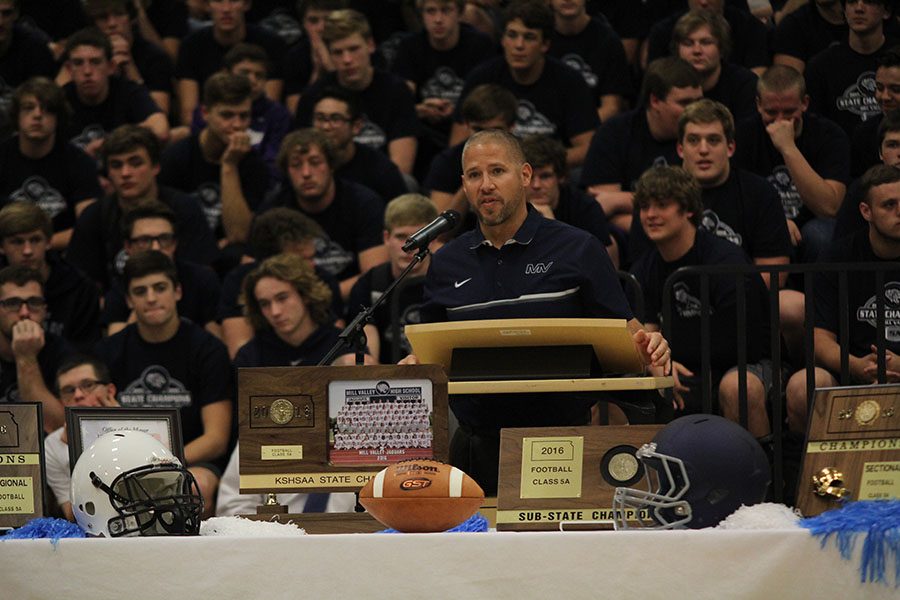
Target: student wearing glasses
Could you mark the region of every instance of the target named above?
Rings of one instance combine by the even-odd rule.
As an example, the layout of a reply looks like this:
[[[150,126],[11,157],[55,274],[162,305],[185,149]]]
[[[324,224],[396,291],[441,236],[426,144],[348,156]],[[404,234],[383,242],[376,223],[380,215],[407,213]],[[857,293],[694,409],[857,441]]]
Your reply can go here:
[[[110,380],[109,370],[103,362],[93,356],[77,354],[67,357],[56,372],[56,388],[63,407],[119,407],[116,397],[116,387]],[[45,468],[48,485],[53,492],[60,509],[67,519],[73,520],[70,496],[71,473],[66,425],[65,424],[46,436],[44,441],[45,459]]]
[[[21,265],[37,270],[43,278],[45,295],[48,306],[48,314],[44,326],[46,330],[64,338],[78,349],[87,349],[100,338],[100,297],[95,284],[56,252],[50,249],[53,228],[51,219],[38,205],[28,202],[13,202],[0,209],[0,252],[8,265],[15,266]]]
[[[64,356],[70,353],[70,348],[62,338],[44,330],[43,324],[47,314],[47,302],[44,295],[43,278],[37,270],[22,265],[5,267],[0,272],[0,404],[19,401],[40,402],[43,408],[43,424],[46,432],[52,432],[64,424],[64,409],[59,399],[51,392],[56,372]]]
[[[181,259],[176,256],[178,241],[175,213],[162,202],[150,201],[125,213],[122,220],[122,232],[125,254],[130,257],[149,250],[158,250],[170,258],[175,264],[183,293],[177,305],[179,315],[188,319],[221,338],[221,327],[215,319],[221,288],[217,274],[209,267]],[[117,281],[106,293],[102,321],[108,335],[113,335],[135,321],[134,313],[128,306],[121,281]]]

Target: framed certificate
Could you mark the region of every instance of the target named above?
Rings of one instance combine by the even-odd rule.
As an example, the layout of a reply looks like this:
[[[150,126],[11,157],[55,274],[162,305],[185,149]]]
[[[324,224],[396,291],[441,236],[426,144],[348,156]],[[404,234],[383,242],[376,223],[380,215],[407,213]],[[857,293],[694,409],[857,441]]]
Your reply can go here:
[[[66,415],[70,468],[72,469],[83,451],[104,434],[117,431],[141,431],[156,438],[184,463],[184,453],[179,410],[175,408],[118,408],[96,407],[66,407]]]

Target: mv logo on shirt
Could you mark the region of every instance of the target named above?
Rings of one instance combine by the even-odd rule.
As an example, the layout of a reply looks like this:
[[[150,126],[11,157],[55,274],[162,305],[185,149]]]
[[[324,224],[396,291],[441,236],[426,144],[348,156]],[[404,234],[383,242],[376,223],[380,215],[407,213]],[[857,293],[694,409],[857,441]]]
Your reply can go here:
[[[527,264],[525,270],[525,274],[543,274],[548,272],[553,264],[553,261],[546,263],[541,263]]]

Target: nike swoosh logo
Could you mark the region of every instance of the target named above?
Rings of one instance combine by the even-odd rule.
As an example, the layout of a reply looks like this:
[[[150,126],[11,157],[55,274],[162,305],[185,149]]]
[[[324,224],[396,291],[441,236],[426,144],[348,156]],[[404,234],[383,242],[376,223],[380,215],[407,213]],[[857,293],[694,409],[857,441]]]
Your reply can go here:
[[[472,278],[468,278],[460,282],[460,281],[455,282],[454,285],[455,288],[458,288],[464,285],[469,282]]]

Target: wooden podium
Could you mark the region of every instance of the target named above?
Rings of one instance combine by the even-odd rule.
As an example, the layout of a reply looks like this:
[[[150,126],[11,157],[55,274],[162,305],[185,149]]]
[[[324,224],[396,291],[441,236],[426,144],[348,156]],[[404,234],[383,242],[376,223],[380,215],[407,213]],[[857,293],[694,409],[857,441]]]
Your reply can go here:
[[[442,365],[449,377],[448,391],[449,395],[478,393],[499,394],[511,393],[644,390],[656,390],[673,387],[671,376],[662,377],[644,376],[642,364],[624,319],[576,319],[549,318],[545,319],[512,319],[446,322],[405,326],[405,332],[420,363]],[[480,350],[485,358],[485,373],[492,369],[509,373],[508,378],[472,379],[469,374],[457,375],[454,362],[462,348]],[[573,358],[581,361],[580,372],[575,376],[570,373],[553,376],[539,363],[550,360],[563,349],[569,347],[588,349],[596,361],[585,366],[587,349]],[[543,376],[536,376],[534,363],[515,364],[526,348],[526,358],[537,362]]]

